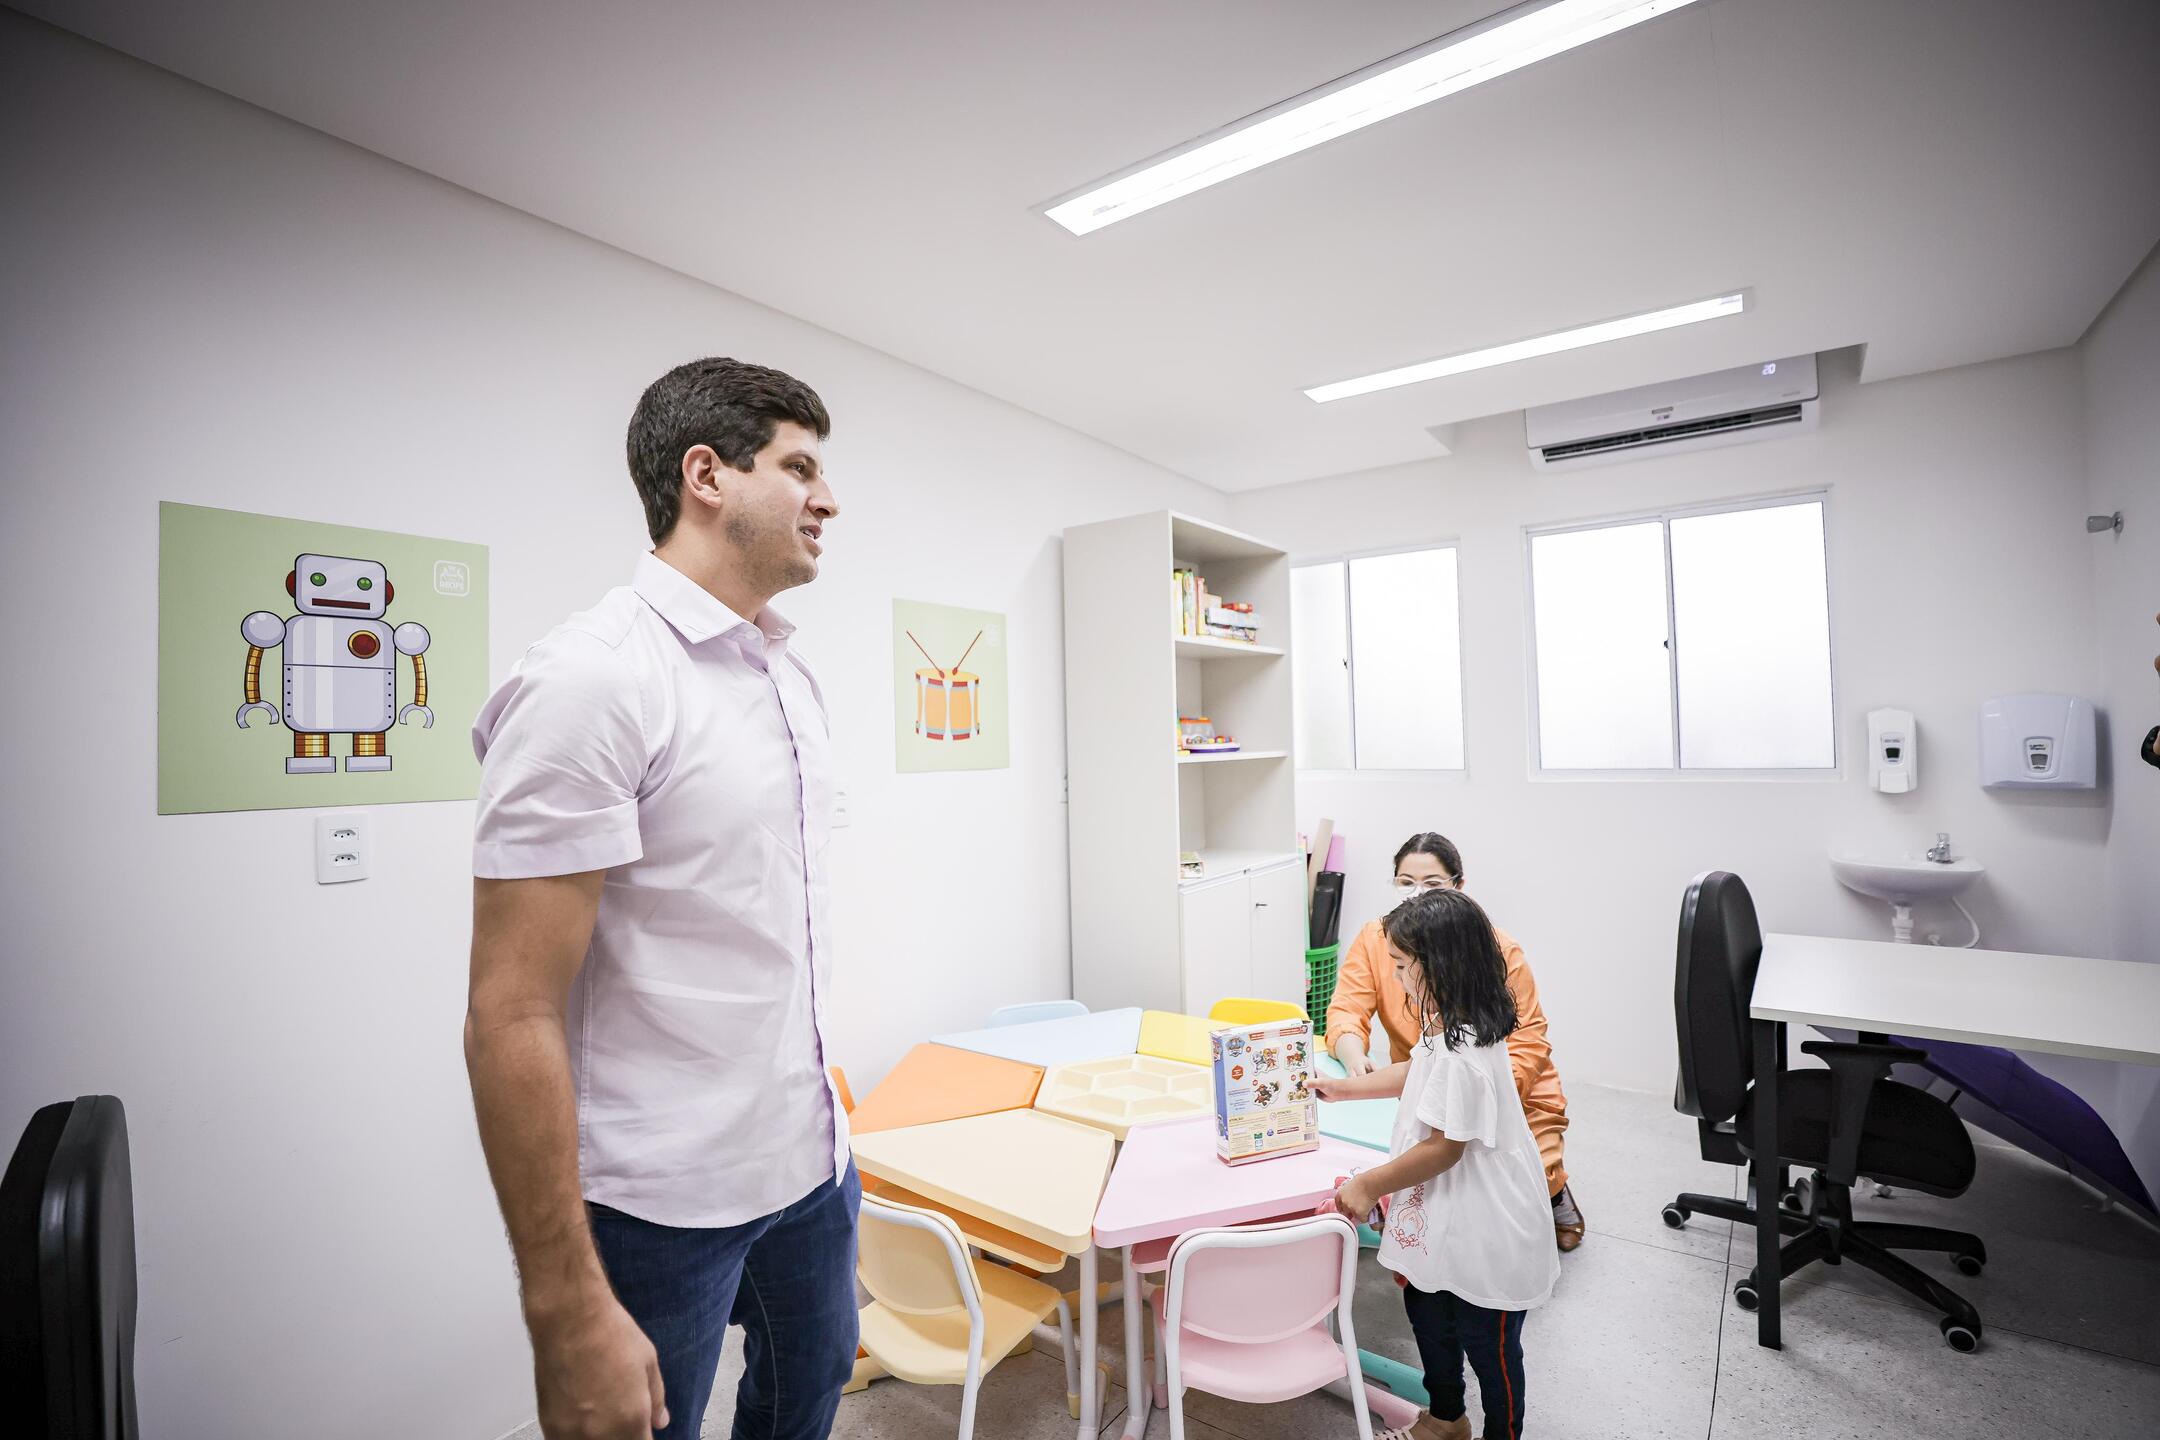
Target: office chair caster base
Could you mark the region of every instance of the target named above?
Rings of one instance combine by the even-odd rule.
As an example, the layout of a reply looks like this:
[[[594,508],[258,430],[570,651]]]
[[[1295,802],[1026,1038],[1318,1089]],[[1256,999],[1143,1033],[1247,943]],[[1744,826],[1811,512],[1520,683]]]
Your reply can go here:
[[[1980,1341],[1980,1327],[1976,1324],[1969,1326],[1950,1318],[1945,1318],[1940,1323],[1940,1330],[1951,1349],[1962,1354],[1970,1354],[1978,1349]]]
[[[1983,1274],[1985,1266],[1984,1257],[1968,1254],[1958,1254],[1953,1259],[1953,1265],[1960,1274],[1969,1277],[1977,1277]]]
[[[1810,1195],[1810,1181],[1804,1177],[1797,1180],[1781,1196],[1781,1205],[1787,1212],[1795,1214],[1804,1214],[1808,1211]]]
[[[1683,1228],[1690,1215],[1689,1211],[1676,1204],[1667,1204],[1660,1214],[1666,1226],[1673,1229]]]
[[[1733,1293],[1735,1301],[1743,1311],[1753,1313],[1759,1308],[1759,1295],[1752,1279],[1743,1279],[1735,1284]]]

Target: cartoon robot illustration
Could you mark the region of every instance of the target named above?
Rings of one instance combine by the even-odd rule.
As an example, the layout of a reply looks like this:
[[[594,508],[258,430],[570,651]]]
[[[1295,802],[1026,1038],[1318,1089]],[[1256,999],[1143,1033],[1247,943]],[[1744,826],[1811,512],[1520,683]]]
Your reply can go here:
[[[285,763],[286,774],[335,773],[337,763],[328,746],[331,734],[351,736],[347,772],[387,772],[393,767],[386,740],[391,725],[420,717],[422,728],[432,728],[424,655],[432,640],[425,627],[412,621],[391,627],[382,619],[395,593],[381,562],[317,554],[301,554],[284,582],[300,613],[286,620],[268,611],[255,611],[244,618],[240,630],[248,645],[244,679],[244,702],[235,714],[239,728],[249,729],[251,713],[262,712],[271,726],[280,723],[280,707],[261,698],[261,669],[264,650],[283,645],[283,721],[293,732],[293,752]],[[396,709],[396,655],[410,655],[414,671],[413,703]]]

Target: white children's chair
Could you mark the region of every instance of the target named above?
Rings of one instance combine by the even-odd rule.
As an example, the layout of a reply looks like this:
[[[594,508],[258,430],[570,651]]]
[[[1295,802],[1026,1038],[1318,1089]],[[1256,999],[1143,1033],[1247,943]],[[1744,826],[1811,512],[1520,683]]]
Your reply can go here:
[[[994,1011],[987,1020],[985,1028],[994,1028],[1090,1014],[1086,1005],[1074,999],[1057,999],[1008,1005]]]
[[[1347,1220],[1331,1214],[1247,1227],[1201,1229],[1182,1236],[1171,1250],[1167,1283],[1156,1293],[1156,1319],[1172,1440],[1185,1440],[1183,1394],[1190,1387],[1250,1404],[1289,1400],[1339,1381],[1347,1381],[1359,1440],[1374,1440],[1352,1320],[1358,1249],[1357,1231]],[[1329,1316],[1336,1317],[1338,1334],[1328,1331]]]
[[[848,1391],[858,1391],[883,1374],[916,1383],[963,1386],[958,1440],[971,1438],[982,1376],[1029,1339],[1036,1325],[1055,1311],[1063,1344],[1068,1393],[1076,1393],[1077,1364],[1069,1309],[1056,1288],[1012,1270],[970,1258],[960,1231],[949,1217],[864,1196],[860,1212],[858,1276],[873,1300],[859,1311],[861,1350]]]

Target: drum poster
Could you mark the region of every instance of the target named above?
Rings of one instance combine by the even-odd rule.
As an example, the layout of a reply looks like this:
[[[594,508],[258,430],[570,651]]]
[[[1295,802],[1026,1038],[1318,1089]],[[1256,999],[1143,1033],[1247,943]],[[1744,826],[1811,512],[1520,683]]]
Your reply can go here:
[[[1006,622],[1003,614],[900,599],[894,601],[893,639],[897,770],[904,772],[1005,769],[1009,766]]]
[[[469,730],[488,692],[488,550],[470,543],[165,502],[160,508],[158,648],[157,809],[162,814],[472,799],[479,775]]]

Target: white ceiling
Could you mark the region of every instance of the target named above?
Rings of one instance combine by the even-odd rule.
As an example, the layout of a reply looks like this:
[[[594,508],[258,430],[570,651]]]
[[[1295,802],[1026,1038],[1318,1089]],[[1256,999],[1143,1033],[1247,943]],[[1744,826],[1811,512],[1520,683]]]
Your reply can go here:
[[[1229,491],[1438,455],[1429,426],[1793,353],[1864,344],[1864,378],[1884,378],[2073,343],[2160,236],[2160,4],[2115,0],[1709,0],[1095,234],[1069,237],[1034,208],[1098,177],[1502,8],[1499,0],[1184,0],[939,4],[550,0],[9,0],[27,12],[435,175],[864,342]],[[1748,315],[1320,407],[1299,392],[1312,384],[1741,288],[1755,291]]]

